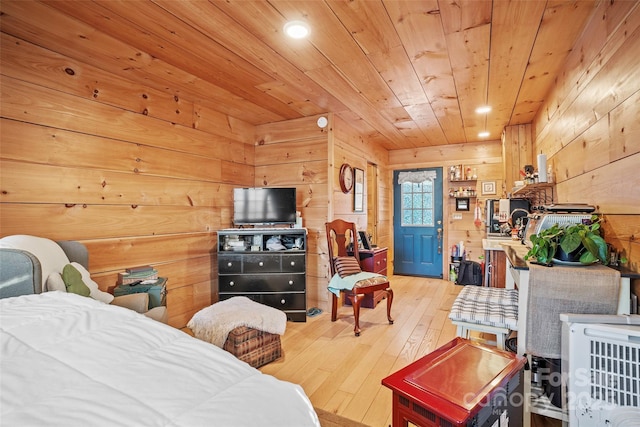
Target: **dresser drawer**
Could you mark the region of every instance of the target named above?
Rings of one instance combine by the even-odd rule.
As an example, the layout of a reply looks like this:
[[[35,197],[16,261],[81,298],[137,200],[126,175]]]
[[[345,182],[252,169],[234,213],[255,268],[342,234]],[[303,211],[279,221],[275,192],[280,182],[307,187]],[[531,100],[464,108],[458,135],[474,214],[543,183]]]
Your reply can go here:
[[[247,274],[243,275],[219,275],[219,292],[235,292],[239,293],[250,292],[278,292],[301,291],[305,291],[305,280],[306,276],[303,274],[290,274],[250,275]]]
[[[224,255],[218,255],[218,270],[220,274],[237,273],[242,273],[242,255]]]
[[[305,254],[289,254],[287,255],[282,255],[282,272],[293,273],[305,273]]]
[[[382,250],[371,253],[367,253],[365,254],[361,253],[361,268],[365,271],[386,275],[387,265],[387,250]]]
[[[262,303],[282,310],[295,310],[297,309],[306,310],[306,298],[304,293],[277,293],[275,294],[266,294],[262,295]]]
[[[306,315],[306,298],[304,293],[286,293],[264,294],[254,294],[249,293],[241,295],[254,301],[280,310],[293,311],[300,311],[301,313]],[[221,301],[229,299],[237,295],[235,294],[230,294],[220,294],[219,299]],[[306,321],[306,319],[300,318],[299,321]]]
[[[265,254],[257,254],[259,255],[244,258],[243,273],[267,273],[280,272],[282,271],[281,262],[281,256],[278,254],[271,255]]]

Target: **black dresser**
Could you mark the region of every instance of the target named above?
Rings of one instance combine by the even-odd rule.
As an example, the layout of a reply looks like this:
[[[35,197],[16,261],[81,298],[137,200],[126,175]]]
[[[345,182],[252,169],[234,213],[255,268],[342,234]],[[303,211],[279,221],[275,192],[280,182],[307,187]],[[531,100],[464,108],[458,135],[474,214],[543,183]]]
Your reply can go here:
[[[218,291],[220,301],[236,296],[245,296],[255,301],[285,311],[288,320],[306,322],[306,229],[298,228],[247,228],[245,229],[226,229],[218,231]]]

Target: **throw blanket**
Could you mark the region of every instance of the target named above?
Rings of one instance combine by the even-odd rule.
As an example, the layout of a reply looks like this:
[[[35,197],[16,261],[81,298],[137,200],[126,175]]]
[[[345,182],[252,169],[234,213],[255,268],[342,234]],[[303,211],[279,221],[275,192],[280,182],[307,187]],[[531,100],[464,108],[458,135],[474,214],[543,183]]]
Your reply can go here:
[[[237,327],[244,326],[275,334],[283,335],[285,331],[287,318],[285,313],[277,309],[255,302],[245,296],[238,296],[214,304],[201,310],[194,315],[187,325],[194,332],[194,336],[222,348],[230,331]]]
[[[342,278],[336,273],[329,282],[328,290],[339,297],[342,290],[352,290],[356,283],[360,281],[372,279],[376,282],[382,283],[388,280],[385,276],[376,273],[366,272],[362,272],[351,275]]]
[[[546,267],[529,264],[530,273],[527,312],[526,352],[533,355],[556,359],[561,358],[561,337],[562,323],[559,318],[560,313],[587,314],[616,314],[620,290],[620,272],[602,265],[580,266],[576,267],[568,266],[562,266]]]

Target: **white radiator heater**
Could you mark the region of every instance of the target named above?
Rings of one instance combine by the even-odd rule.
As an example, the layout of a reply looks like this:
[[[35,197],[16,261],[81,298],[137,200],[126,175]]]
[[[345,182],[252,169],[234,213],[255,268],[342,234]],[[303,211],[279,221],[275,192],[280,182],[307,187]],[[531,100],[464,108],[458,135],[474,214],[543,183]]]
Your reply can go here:
[[[562,349],[562,373],[566,387],[563,391],[563,401],[569,416],[569,427],[640,427],[640,315],[570,315],[564,314],[560,317],[563,322]]]

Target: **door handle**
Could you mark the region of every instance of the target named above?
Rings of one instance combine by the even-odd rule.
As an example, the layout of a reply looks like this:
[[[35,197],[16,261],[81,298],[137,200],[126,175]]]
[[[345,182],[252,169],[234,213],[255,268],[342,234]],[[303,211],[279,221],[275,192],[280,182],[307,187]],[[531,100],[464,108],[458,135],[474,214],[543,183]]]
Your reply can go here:
[[[437,228],[437,232],[438,248],[437,247],[438,254],[441,254],[442,252],[442,228],[438,227],[440,228]]]

